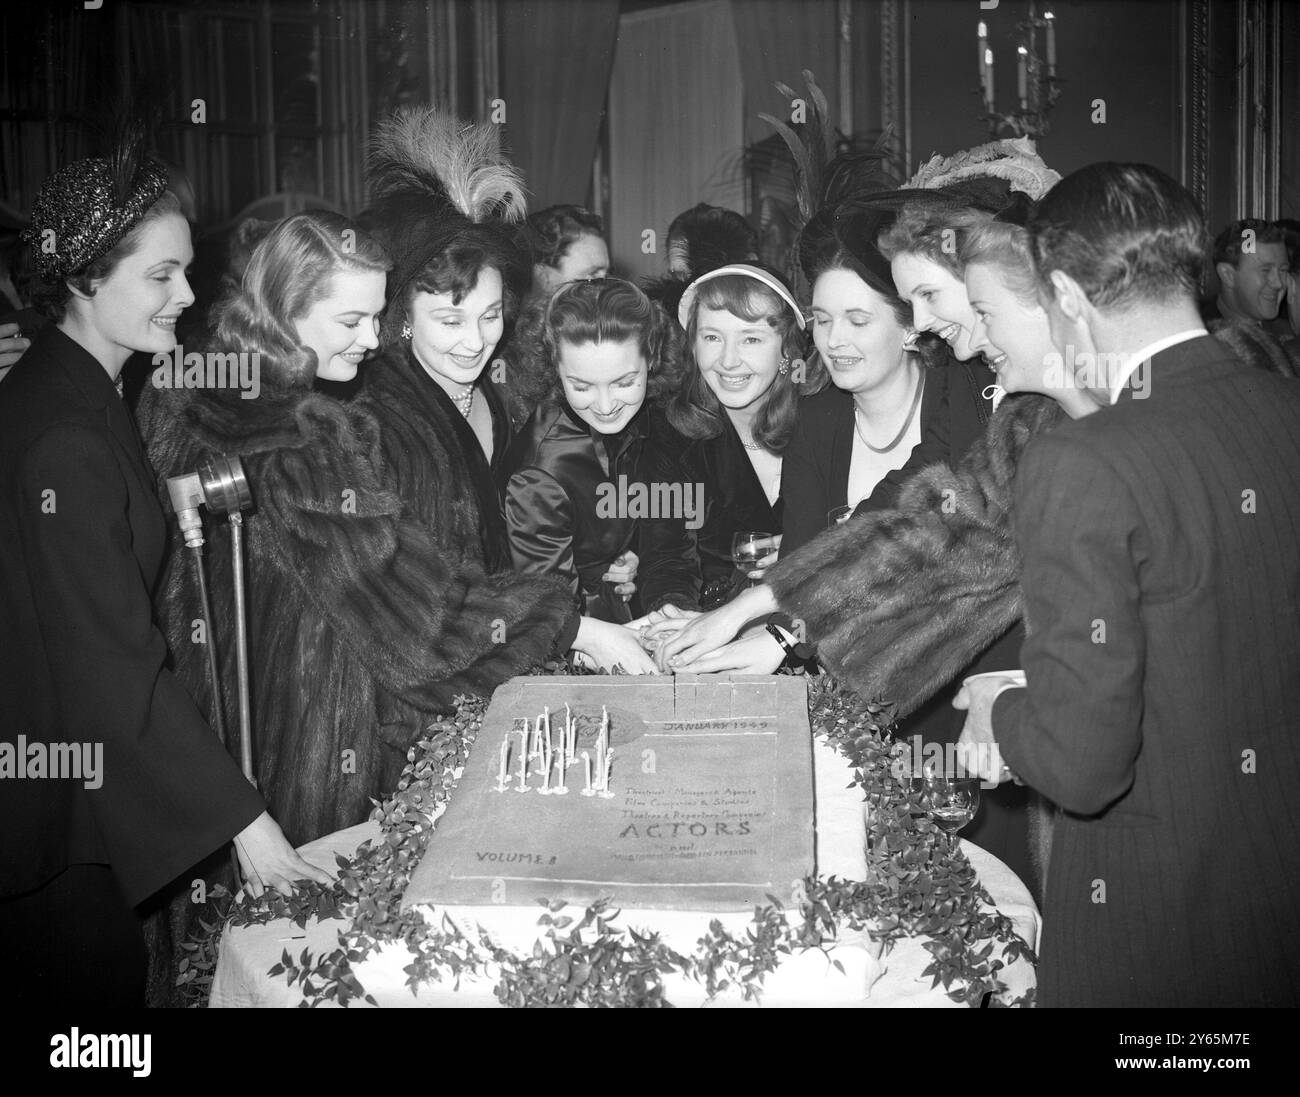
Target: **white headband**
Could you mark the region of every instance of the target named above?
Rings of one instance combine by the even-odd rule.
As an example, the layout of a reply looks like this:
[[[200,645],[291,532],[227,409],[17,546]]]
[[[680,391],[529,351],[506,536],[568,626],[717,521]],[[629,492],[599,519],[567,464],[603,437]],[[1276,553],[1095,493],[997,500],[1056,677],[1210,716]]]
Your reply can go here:
[[[760,268],[746,264],[731,264],[702,275],[693,281],[684,292],[679,304],[678,318],[683,330],[687,327],[691,307],[698,293],[698,287],[709,280],[728,275],[738,275],[752,278],[759,281],[772,290],[787,303],[794,314],[799,330],[806,330],[806,320],[801,310],[790,292],[777,278]]]

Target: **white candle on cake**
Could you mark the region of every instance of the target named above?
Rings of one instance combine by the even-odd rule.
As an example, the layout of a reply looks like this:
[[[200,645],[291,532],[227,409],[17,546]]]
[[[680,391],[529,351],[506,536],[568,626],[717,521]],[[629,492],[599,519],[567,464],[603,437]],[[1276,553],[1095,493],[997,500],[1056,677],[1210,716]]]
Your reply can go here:
[[[582,755],[585,771],[585,786],[581,794],[588,796],[593,795],[594,791],[592,787],[592,765],[590,753],[583,750]]]
[[[614,795],[609,789],[609,781],[615,749],[611,748],[605,754],[603,775],[601,781],[601,786],[600,795],[604,798],[609,798]]]
[[[500,750],[500,760],[498,782],[498,790],[503,791],[506,785],[508,774],[507,769],[508,765],[509,747],[509,731],[503,739]]]
[[[516,788],[517,792],[528,792],[527,775],[529,760],[527,746],[527,731],[522,733],[523,739],[521,743],[520,762],[519,784]]]

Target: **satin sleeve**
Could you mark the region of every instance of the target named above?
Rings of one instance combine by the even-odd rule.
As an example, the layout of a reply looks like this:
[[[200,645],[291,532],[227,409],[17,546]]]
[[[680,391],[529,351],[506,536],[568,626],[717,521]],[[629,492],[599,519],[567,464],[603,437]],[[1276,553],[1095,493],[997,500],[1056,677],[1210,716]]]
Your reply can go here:
[[[702,582],[698,532],[687,527],[685,516],[671,513],[667,516],[640,520],[638,524],[636,549],[639,559],[637,579],[643,610],[648,613],[670,604],[685,609],[698,609]],[[687,470],[682,461],[668,452],[668,444],[656,443],[646,454],[646,479],[653,483],[688,484],[698,479]],[[686,439],[676,436],[671,440],[681,447],[686,445]]]
[[[557,576],[567,583],[576,604],[581,596],[580,580],[574,556],[574,507],[565,489],[552,475],[540,469],[530,467],[519,470],[510,477],[502,494],[512,562],[516,571],[524,574]]]

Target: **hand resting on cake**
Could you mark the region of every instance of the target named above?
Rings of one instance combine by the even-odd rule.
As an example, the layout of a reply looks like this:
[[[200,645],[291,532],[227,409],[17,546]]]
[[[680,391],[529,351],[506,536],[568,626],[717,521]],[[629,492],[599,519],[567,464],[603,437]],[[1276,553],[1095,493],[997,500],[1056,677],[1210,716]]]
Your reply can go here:
[[[264,812],[234,837],[234,842],[248,893],[259,898],[269,886],[287,896],[295,890],[295,881],[308,880],[329,885],[336,877],[333,872],[312,864],[301,857],[286,840],[279,826],[268,812]]]
[[[731,601],[715,610],[695,617],[659,647],[656,658],[660,670],[665,673],[694,668],[689,666],[734,639],[750,622],[774,612],[777,608],[773,594],[767,586],[761,585],[744,591]],[[650,626],[643,635],[649,637],[656,626]]]
[[[652,674],[656,672],[655,663],[642,647],[637,632],[626,626],[584,616],[581,620],[573,646],[574,651],[586,658],[575,659],[580,665],[609,670],[617,668],[628,674]]]

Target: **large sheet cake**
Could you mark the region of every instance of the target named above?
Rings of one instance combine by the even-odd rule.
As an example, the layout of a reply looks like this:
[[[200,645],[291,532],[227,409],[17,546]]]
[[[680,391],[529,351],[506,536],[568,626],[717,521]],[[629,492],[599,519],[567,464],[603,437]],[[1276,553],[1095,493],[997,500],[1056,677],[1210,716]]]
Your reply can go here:
[[[684,676],[668,677],[518,677],[496,690],[465,770],[409,884],[404,904],[449,907],[534,906],[538,898],[581,904],[609,895],[621,906],[642,910],[749,911],[772,893],[788,900],[796,882],[814,871],[814,824],[811,744],[804,679],[790,676]],[[565,772],[565,794],[544,793],[540,762],[521,772],[522,722],[548,710],[557,744],[567,707],[575,719],[577,755],[595,756],[603,712],[608,714],[608,746],[613,749],[607,796],[584,794],[587,767],[580,761]],[[501,743],[507,743],[508,788],[500,792]]]

